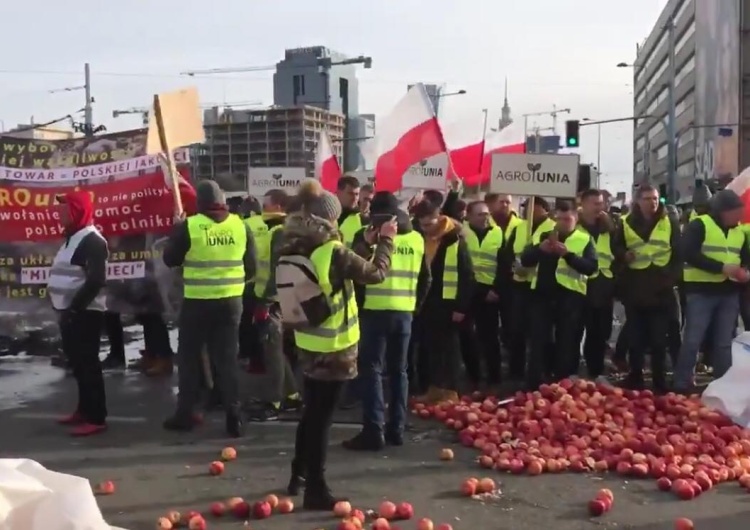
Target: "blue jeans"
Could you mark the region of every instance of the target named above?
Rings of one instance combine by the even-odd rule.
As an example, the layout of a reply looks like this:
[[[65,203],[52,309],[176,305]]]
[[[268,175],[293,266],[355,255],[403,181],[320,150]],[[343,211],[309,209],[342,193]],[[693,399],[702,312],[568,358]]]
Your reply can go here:
[[[674,375],[674,386],[678,389],[686,389],[692,386],[695,368],[698,358],[698,352],[707,332],[711,330],[712,336],[708,338],[712,348],[713,377],[718,378],[724,375],[731,366],[731,347],[736,328],[739,311],[739,293],[721,294],[687,293],[686,299],[684,336]]]
[[[406,416],[408,392],[407,362],[412,323],[412,314],[407,312],[363,310],[360,314],[360,324],[361,336],[359,348],[359,362],[360,376],[359,387],[362,396],[363,424],[364,430],[375,433],[382,433],[385,425],[385,409],[383,391],[382,376],[385,369],[388,376],[389,391],[389,416],[386,431],[390,433],[399,434],[403,432]]]

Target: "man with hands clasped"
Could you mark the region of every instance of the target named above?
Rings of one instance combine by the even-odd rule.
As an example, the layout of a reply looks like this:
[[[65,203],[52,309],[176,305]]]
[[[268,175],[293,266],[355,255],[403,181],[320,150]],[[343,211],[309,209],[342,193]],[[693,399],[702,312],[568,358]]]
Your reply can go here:
[[[685,392],[692,391],[694,384],[694,372],[700,346],[708,329],[714,334],[709,339],[712,345],[714,377],[722,377],[731,366],[731,344],[736,330],[741,291],[750,278],[747,268],[750,257],[744,234],[738,227],[744,213],[744,204],[738,195],[730,190],[721,190],[711,199],[709,214],[696,216],[687,226],[683,235],[683,256],[685,264],[683,278],[686,297],[686,318],[682,346],[674,373],[674,390]]]

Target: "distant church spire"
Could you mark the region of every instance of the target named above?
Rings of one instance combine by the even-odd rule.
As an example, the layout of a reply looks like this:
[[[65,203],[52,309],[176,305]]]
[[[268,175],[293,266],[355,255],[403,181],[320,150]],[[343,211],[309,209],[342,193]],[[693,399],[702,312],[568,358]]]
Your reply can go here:
[[[508,98],[508,80],[506,76],[505,80],[504,95],[504,102],[503,106],[501,110],[501,118],[499,121],[499,129],[502,129],[510,125],[513,121],[511,114],[511,109],[509,105]]]

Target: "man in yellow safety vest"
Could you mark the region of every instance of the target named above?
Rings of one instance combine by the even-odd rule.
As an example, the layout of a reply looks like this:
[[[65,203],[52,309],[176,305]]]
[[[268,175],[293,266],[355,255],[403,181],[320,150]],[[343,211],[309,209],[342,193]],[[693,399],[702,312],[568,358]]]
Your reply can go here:
[[[745,205],[733,190],[721,190],[712,198],[710,214],[700,215],[688,224],[683,235],[682,248],[685,265],[683,275],[686,303],[685,311],[686,317],[682,346],[674,372],[674,390],[691,393],[694,389],[694,373],[701,344],[708,337],[711,346],[714,377],[722,377],[730,368],[732,361],[731,345],[735,333],[740,301],[740,292],[750,279],[747,267],[750,263],[750,254],[744,233],[738,226],[744,214]]]
[[[355,234],[362,228],[367,225],[367,220],[359,209],[360,184],[356,177],[350,175],[346,175],[339,178],[337,185],[337,190],[336,194],[341,206],[341,213],[338,222],[339,230],[342,234],[344,245],[351,246]]]
[[[252,313],[249,317],[258,335],[265,370],[267,395],[258,406],[253,407],[248,416],[249,420],[261,422],[278,420],[280,411],[298,410],[302,404],[297,391],[294,373],[284,350],[284,335],[275,279],[275,271],[278,260],[278,251],[283,238],[283,229],[289,197],[285,191],[280,189],[268,190],[263,199],[263,212],[261,218],[266,229],[254,232],[257,261],[257,266],[253,292],[255,302]]]
[[[476,388],[482,381],[480,353],[486,368],[485,381],[488,386],[495,387],[501,382],[501,358],[499,334],[499,312],[500,284],[504,268],[502,264],[504,236],[501,228],[490,224],[490,211],[486,203],[482,201],[470,202],[467,208],[467,221],[464,225],[464,235],[473,265],[476,283],[468,320],[473,325],[465,325],[462,331],[462,353],[467,374],[472,385]]]
[[[681,275],[682,262],[679,257],[680,237],[679,223],[668,216],[665,207],[661,204],[658,190],[650,185],[642,184],[637,190],[632,211],[624,218],[618,228],[613,246],[615,257],[626,265],[622,272],[619,288],[626,311],[630,357],[629,368],[630,372],[625,382],[627,386],[638,389],[644,386],[643,373],[646,351],[650,352],[653,387],[658,391],[666,390],[666,355],[670,322],[674,319],[676,288]]]
[[[511,287],[512,307],[509,340],[508,346],[509,352],[509,375],[512,380],[521,382],[525,380],[526,355],[528,334],[528,325],[532,319],[529,313],[530,293],[530,287],[534,274],[534,270],[521,267],[520,256],[527,245],[534,241],[538,242],[541,233],[548,232],[554,228],[555,222],[549,218],[549,204],[543,197],[535,197],[531,235],[529,240],[529,233],[528,222],[524,220],[517,224],[511,233],[505,246],[508,256],[504,261],[512,263],[512,282]],[[524,208],[528,208],[528,200]]]
[[[545,373],[552,373],[557,380],[576,375],[580,354],[580,329],[587,290],[588,279],[597,272],[598,266],[595,246],[591,236],[584,231],[576,229],[578,219],[576,207],[570,203],[561,203],[556,210],[556,222],[554,229],[543,232],[521,254],[521,266],[536,269],[530,285],[531,293],[530,353],[527,371],[527,387],[534,390],[543,382]]]
[[[240,217],[228,212],[223,193],[215,181],[206,180],[200,182],[196,187],[198,213],[176,223],[164,250],[163,260],[168,267],[183,267],[184,298],[179,319],[178,360],[179,365],[178,384],[179,392],[176,414],[164,422],[164,429],[188,432],[194,427],[194,409],[200,396],[203,371],[209,368],[202,363],[203,351],[207,352],[217,376],[215,382],[219,386],[222,403],[226,412],[226,429],[230,436],[238,437],[242,435],[237,369],[238,331],[242,310],[242,299],[247,279],[253,277],[255,272],[255,249],[253,235]]]
[[[586,333],[583,345],[583,353],[589,378],[607,384],[604,374],[605,366],[605,355],[610,337],[612,333],[613,321],[615,277],[614,256],[612,249],[612,241],[616,226],[605,210],[605,202],[602,193],[594,188],[582,192],[580,198],[579,229],[590,235],[595,245],[598,261],[598,270],[588,281],[586,300],[581,331]]]
[[[424,258],[424,236],[413,229],[406,212],[400,210],[397,197],[390,192],[379,192],[374,195],[370,206],[372,223],[388,222],[390,218],[397,222],[397,233],[394,239],[394,252],[391,259],[391,268],[384,282],[365,286],[360,310],[361,336],[358,364],[359,378],[357,386],[362,400],[363,430],[351,439],[344,442],[344,447],[351,450],[381,450],[386,443],[396,446],[402,446],[409,392],[407,371],[409,344],[412,331],[413,314],[418,310],[430,285],[430,273]],[[352,248],[360,256],[369,260],[373,255],[378,223],[358,232]],[[383,394],[383,372],[388,374],[389,396],[387,420]]]

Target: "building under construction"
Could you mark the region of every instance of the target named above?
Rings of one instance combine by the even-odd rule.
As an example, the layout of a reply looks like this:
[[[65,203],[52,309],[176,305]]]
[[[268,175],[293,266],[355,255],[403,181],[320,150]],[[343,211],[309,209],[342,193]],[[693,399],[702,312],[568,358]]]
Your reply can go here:
[[[245,191],[249,167],[305,167],[309,178],[313,176],[316,150],[319,134],[327,130],[335,153],[341,163],[345,123],[344,115],[305,105],[294,107],[273,107],[262,110],[243,110],[215,107],[204,112],[205,143],[197,154],[195,165],[195,177],[215,179],[226,191]]]

